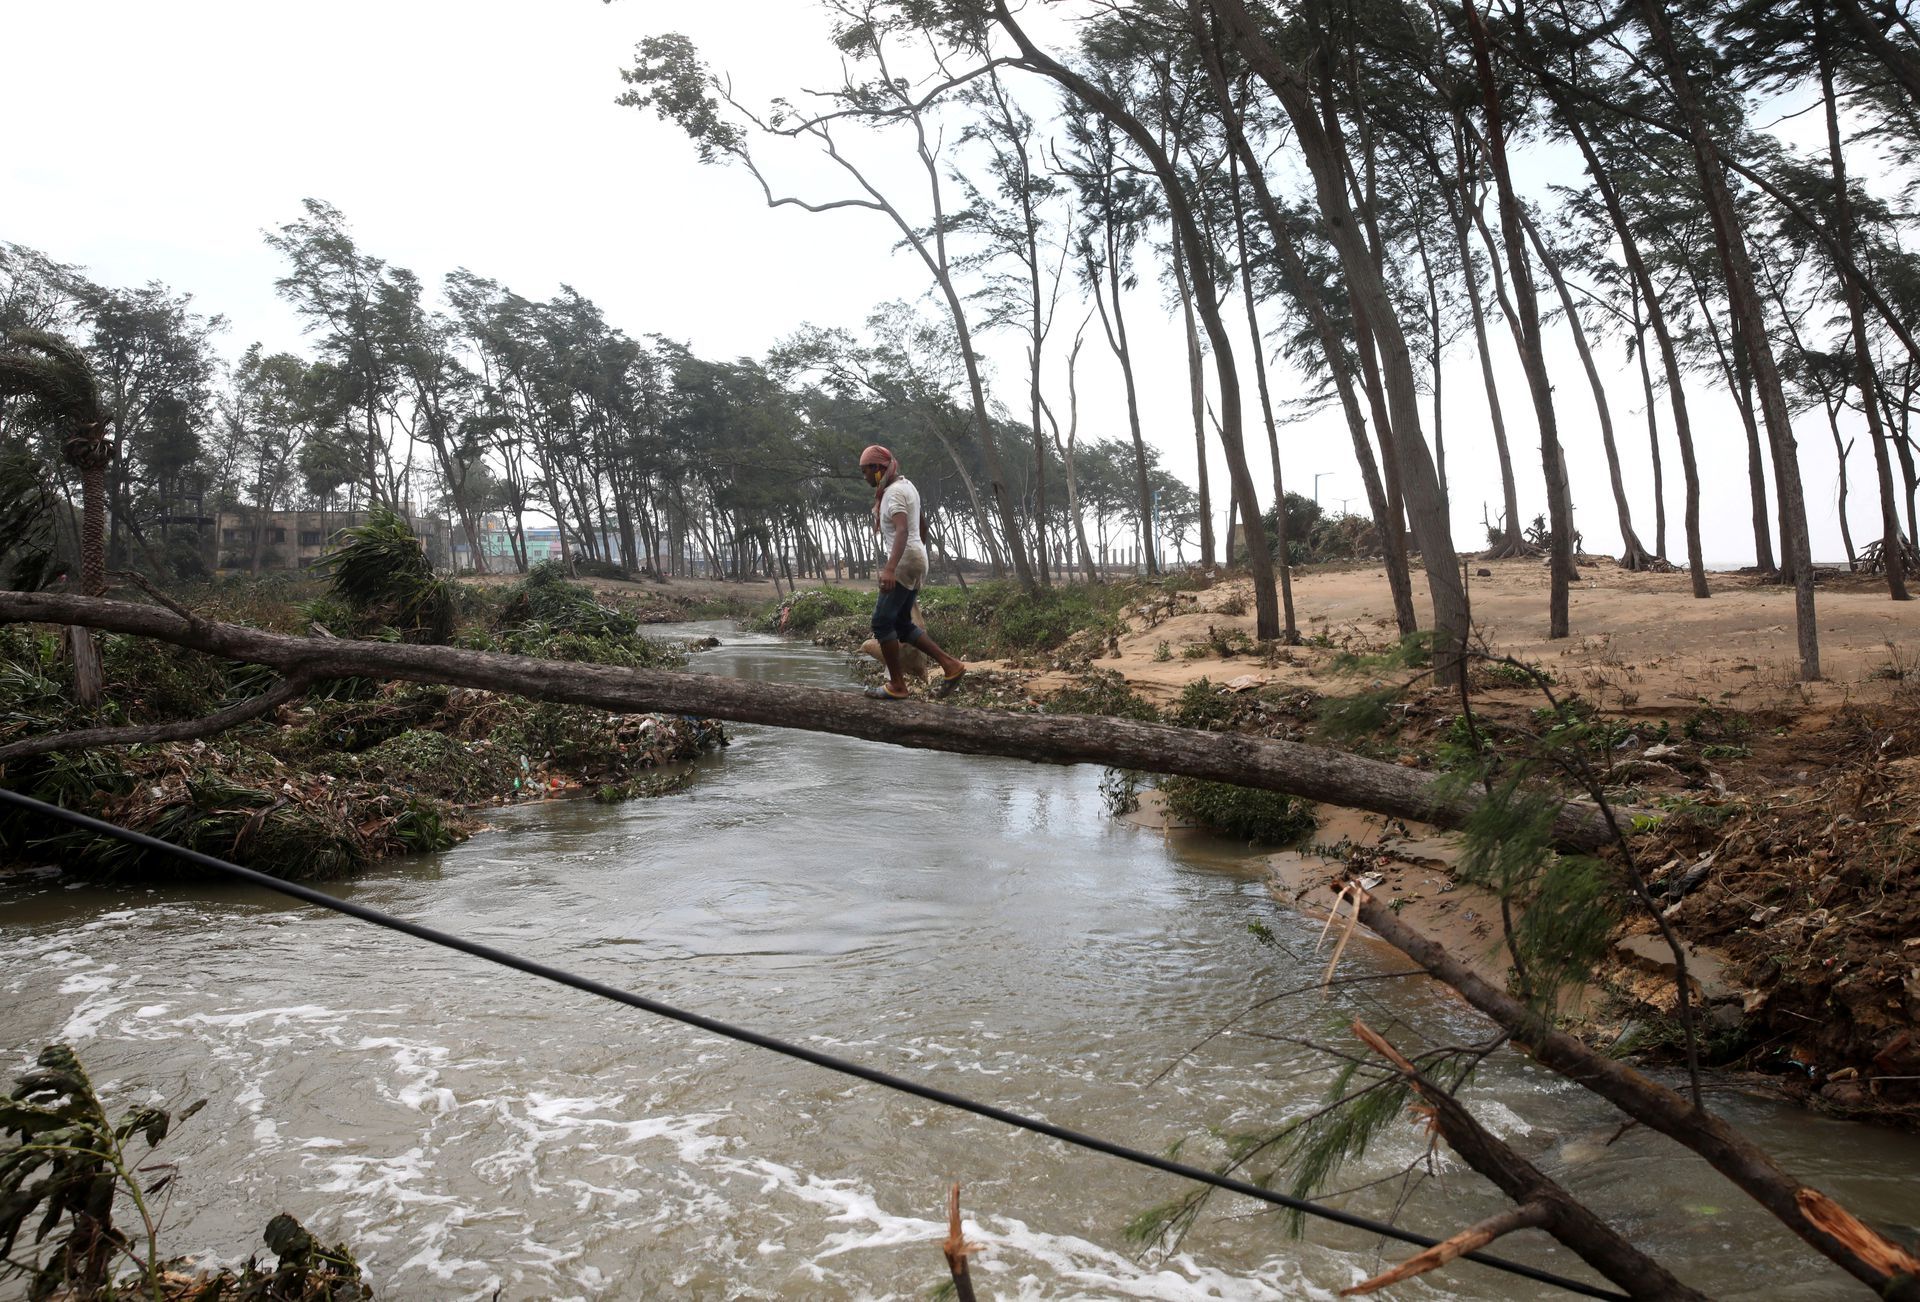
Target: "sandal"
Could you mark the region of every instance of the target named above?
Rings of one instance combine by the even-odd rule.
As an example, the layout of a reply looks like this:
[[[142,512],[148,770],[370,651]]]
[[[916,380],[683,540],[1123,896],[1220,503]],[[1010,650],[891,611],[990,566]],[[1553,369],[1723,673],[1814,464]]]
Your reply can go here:
[[[894,694],[886,684],[866,687],[862,695],[869,699],[888,701],[898,701],[908,699],[908,693]]]
[[[944,699],[955,691],[968,672],[963,668],[961,673],[948,677],[943,677],[942,681],[934,687],[931,694],[936,699]]]

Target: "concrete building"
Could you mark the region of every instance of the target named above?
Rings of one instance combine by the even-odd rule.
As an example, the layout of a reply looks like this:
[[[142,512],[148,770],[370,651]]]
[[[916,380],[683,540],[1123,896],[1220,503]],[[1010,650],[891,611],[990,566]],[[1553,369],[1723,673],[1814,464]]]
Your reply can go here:
[[[369,512],[307,510],[274,512],[258,518],[251,512],[220,511],[215,522],[216,570],[221,573],[243,573],[252,570],[257,545],[261,572],[305,570],[337,546],[340,531],[369,521]],[[408,515],[409,524],[425,542],[428,556],[437,570],[453,566],[452,531],[445,517]]]

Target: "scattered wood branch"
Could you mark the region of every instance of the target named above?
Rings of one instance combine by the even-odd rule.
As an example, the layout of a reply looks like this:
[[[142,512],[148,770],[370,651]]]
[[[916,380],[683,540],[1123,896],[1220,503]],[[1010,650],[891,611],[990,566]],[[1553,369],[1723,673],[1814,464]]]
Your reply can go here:
[[[268,714],[281,705],[305,695],[312,679],[299,675],[284,681],[260,696],[197,719],[153,725],[90,728],[30,737],[0,746],[0,764],[52,752],[98,747],[123,746],[198,739],[218,734],[240,724]]]
[[[1607,1099],[1628,1116],[1690,1148],[1813,1247],[1891,1302],[1920,1302],[1920,1275],[1889,1268],[1890,1264],[1913,1256],[1848,1215],[1843,1219],[1808,1210],[1839,1206],[1784,1171],[1772,1156],[1724,1120],[1622,1062],[1609,1058],[1555,1027],[1524,1003],[1486,981],[1442,946],[1401,920],[1385,903],[1363,891],[1360,907],[1360,920],[1510,1033],[1538,1062]]]
[[[1229,782],[1447,827],[1459,826],[1476,805],[1472,794],[1448,791],[1424,774],[1326,747],[1106,718],[1071,716],[1028,716],[945,705],[868,701],[854,692],[756,682],[682,672],[619,668],[429,646],[298,637],[187,617],[154,606],[57,594],[0,592],[0,621],[72,624],[147,637],[313,679],[360,676],[462,686],[631,713],[669,712],[833,733],[904,746],[1065,764],[1094,763]],[[1612,839],[1603,814],[1589,803],[1570,802],[1556,816],[1554,840],[1569,848],[1592,849]]]
[[[1484,1247],[1503,1235],[1521,1229],[1541,1226],[1547,1218],[1547,1209],[1539,1203],[1528,1203],[1508,1210],[1459,1232],[1440,1243],[1419,1253],[1392,1269],[1341,1291],[1341,1297],[1369,1294],[1438,1268],[1464,1254]]]
[[[1505,1234],[1534,1225],[1546,1230],[1594,1269],[1634,1297],[1705,1302],[1705,1296],[1681,1282],[1612,1229],[1564,1189],[1476,1121],[1463,1104],[1362,1021],[1352,1022],[1353,1033],[1406,1077],[1431,1111],[1430,1119],[1455,1153],[1517,1203],[1513,1211],[1471,1227],[1411,1258],[1396,1269],[1346,1291],[1352,1293],[1366,1292],[1432,1270]]]

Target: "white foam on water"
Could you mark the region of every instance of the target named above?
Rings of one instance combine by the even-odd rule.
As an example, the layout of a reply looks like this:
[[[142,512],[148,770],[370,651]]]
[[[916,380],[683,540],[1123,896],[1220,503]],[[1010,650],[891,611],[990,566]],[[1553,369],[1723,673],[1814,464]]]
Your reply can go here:
[[[112,965],[87,973],[77,973],[66,978],[58,988],[58,992],[64,994],[85,994],[111,988],[117,984],[114,978],[107,974],[115,970]]]
[[[398,1078],[397,1084],[380,1083],[377,1092],[414,1112],[452,1113],[459,1105],[454,1090],[438,1083],[452,1056],[452,1050],[444,1045],[392,1037],[364,1037],[349,1047],[349,1052],[365,1054],[380,1050],[388,1050]]]
[[[1207,1267],[1182,1253],[1150,1266],[1076,1235],[1041,1232],[1012,1217],[989,1217],[981,1221],[963,1221],[963,1234],[987,1250],[973,1259],[975,1271],[994,1276],[993,1297],[1060,1298],[1063,1285],[1087,1291],[1063,1296],[1152,1298],[1178,1302],[1266,1302],[1285,1299],[1333,1299],[1334,1292],[1308,1282],[1294,1260],[1275,1258],[1248,1274]],[[871,1293],[841,1267],[852,1266],[861,1253],[903,1246],[922,1247],[945,1237],[946,1224],[917,1216],[893,1214],[882,1208],[872,1189],[860,1181],[806,1174],[766,1158],[728,1164],[759,1179],[762,1198],[781,1193],[811,1206],[826,1225],[844,1227],[828,1231],[796,1271],[816,1284],[849,1290],[858,1296],[911,1297],[915,1294]],[[794,1246],[761,1242],[755,1250],[763,1257],[790,1250]]]
[[[126,999],[97,999],[91,998],[86,1000],[72,1013],[55,1038],[67,1042],[93,1040],[107,1019],[133,1001]]]
[[[296,1023],[338,1018],[343,1015],[323,1006],[309,1004],[225,1013],[195,1013],[182,1020],[187,1023],[218,1028],[246,1028],[269,1018],[274,1029],[283,1028]]]
[[[392,1156],[341,1156],[318,1164],[328,1175],[326,1182],[317,1187],[317,1192],[342,1195],[368,1204],[385,1203],[395,1212],[417,1205],[454,1206],[460,1201],[456,1197],[416,1186],[429,1183],[427,1176],[435,1164],[421,1148],[416,1147]]]

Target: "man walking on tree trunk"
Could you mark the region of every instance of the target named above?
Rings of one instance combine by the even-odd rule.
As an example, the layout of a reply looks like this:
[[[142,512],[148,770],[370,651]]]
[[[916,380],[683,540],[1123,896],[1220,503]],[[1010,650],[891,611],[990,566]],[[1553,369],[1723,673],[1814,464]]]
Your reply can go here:
[[[925,541],[926,529],[920,496],[911,482],[902,476],[897,458],[884,446],[871,445],[860,456],[860,472],[875,491],[874,518],[878,532],[889,541],[889,555],[879,575],[879,591],[871,625],[889,676],[887,684],[867,689],[866,696],[893,701],[908,696],[901,660],[901,641],[906,641],[940,664],[944,677],[934,690],[935,697],[948,696],[966,672],[962,663],[942,650],[911,618],[918,591],[929,570]]]

